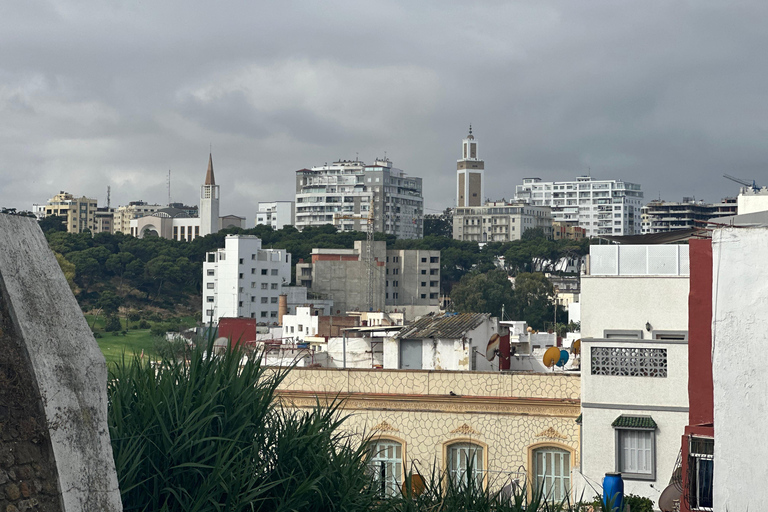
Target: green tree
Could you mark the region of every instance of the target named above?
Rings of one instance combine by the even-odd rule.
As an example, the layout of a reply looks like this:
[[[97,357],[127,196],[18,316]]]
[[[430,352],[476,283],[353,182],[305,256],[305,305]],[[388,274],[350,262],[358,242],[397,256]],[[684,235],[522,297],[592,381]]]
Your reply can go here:
[[[67,232],[66,221],[66,217],[53,215],[51,215],[43,218],[38,221],[38,223],[43,232],[43,233],[56,232]]]
[[[550,281],[541,273],[519,273],[515,279],[515,304],[514,313],[516,319],[524,320],[533,328],[539,330],[544,329],[546,325],[554,320],[554,288]]]
[[[453,238],[453,216],[451,208],[447,208],[440,214],[428,214],[424,216],[423,233],[423,237],[432,236],[437,236],[449,238]]]
[[[109,316],[112,315],[116,315],[122,303],[122,299],[115,294],[114,292],[110,291],[106,291],[101,293],[99,298],[96,304],[98,308],[102,309],[105,315]]]
[[[500,318],[503,306],[509,311],[515,301],[515,292],[505,272],[501,270],[493,270],[485,273],[479,273],[475,272],[465,275],[458,284],[453,287],[450,295],[453,309],[458,312],[468,312],[489,313]]]

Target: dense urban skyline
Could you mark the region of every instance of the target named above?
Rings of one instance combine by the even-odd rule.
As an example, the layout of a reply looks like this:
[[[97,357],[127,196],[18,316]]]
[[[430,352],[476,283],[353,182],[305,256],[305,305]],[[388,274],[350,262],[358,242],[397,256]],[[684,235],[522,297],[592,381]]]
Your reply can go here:
[[[32,1],[4,5],[0,19],[0,92],[2,175],[0,205],[26,209],[62,190],[106,201],[106,188],[111,185],[113,206],[135,200],[167,202],[166,175],[172,170],[172,200],[196,204],[211,144],[224,209],[253,223],[257,201],[292,200],[296,170],[358,155],[366,163],[385,154],[400,168],[423,179],[426,214],[454,205],[456,161],[470,121],[486,165],[487,196],[509,199],[524,176],[563,181],[583,174],[642,183],[646,201],[658,197],[675,201],[686,195],[713,201],[738,193],[738,185],[721,177],[724,172],[765,184],[768,155],[762,111],[765,104],[766,34],[763,28],[768,6],[758,2],[616,4],[612,2],[568,3],[363,2],[199,3],[174,2],[118,4]]]

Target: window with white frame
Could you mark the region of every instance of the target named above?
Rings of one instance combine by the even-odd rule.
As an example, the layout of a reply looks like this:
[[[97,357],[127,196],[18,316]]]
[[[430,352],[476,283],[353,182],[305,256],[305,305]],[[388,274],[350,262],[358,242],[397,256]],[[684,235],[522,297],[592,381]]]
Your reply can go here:
[[[713,511],[713,480],[714,458],[714,438],[691,436],[689,440],[688,466],[689,470],[686,493],[690,509],[700,511]]]
[[[369,468],[373,477],[376,487],[379,491],[381,496],[386,497],[399,496],[402,477],[402,446],[399,442],[392,440],[381,439],[371,444],[371,457],[369,463]]]
[[[447,469],[449,477],[455,486],[465,487],[469,484],[470,480],[478,487],[482,487],[483,483],[484,459],[483,447],[474,443],[453,443],[447,447]]]
[[[570,452],[556,447],[544,447],[533,450],[533,473],[536,492],[541,491],[545,501],[559,503],[568,497],[571,488],[570,475],[571,467]]]
[[[657,426],[654,420],[649,416],[621,415],[612,424],[616,432],[616,470],[622,473],[623,478],[639,480],[655,480],[655,433]]]

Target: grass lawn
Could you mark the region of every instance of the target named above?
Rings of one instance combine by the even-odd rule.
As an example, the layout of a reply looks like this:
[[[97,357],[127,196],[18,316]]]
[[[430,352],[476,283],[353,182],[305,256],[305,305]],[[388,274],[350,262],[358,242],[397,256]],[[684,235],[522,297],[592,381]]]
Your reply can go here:
[[[154,343],[155,337],[151,334],[149,329],[142,330],[129,330],[125,336],[121,335],[114,335],[111,333],[101,333],[102,337],[96,340],[108,364],[120,361],[124,352],[127,359],[135,353],[139,354],[144,351],[145,356],[152,356],[154,353]]]

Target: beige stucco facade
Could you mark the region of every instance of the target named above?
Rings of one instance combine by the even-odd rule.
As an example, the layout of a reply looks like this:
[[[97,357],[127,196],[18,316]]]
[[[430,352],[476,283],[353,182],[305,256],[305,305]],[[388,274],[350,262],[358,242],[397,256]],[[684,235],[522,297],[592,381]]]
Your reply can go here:
[[[486,482],[496,488],[516,478],[522,483],[529,475],[532,449],[547,446],[563,449],[570,453],[571,470],[579,461],[579,429],[575,421],[580,412],[580,378],[578,374],[550,373],[545,374],[497,372],[294,368],[279,387],[279,395],[286,403],[302,408],[312,408],[319,397],[321,402],[332,400],[337,396],[343,400],[342,413],[351,415],[345,422],[346,428],[359,435],[367,434],[397,441],[403,445],[403,469],[408,470],[414,464],[422,474],[429,475],[434,464],[444,470],[448,445],[457,442],[470,442],[484,449],[483,467]]]

